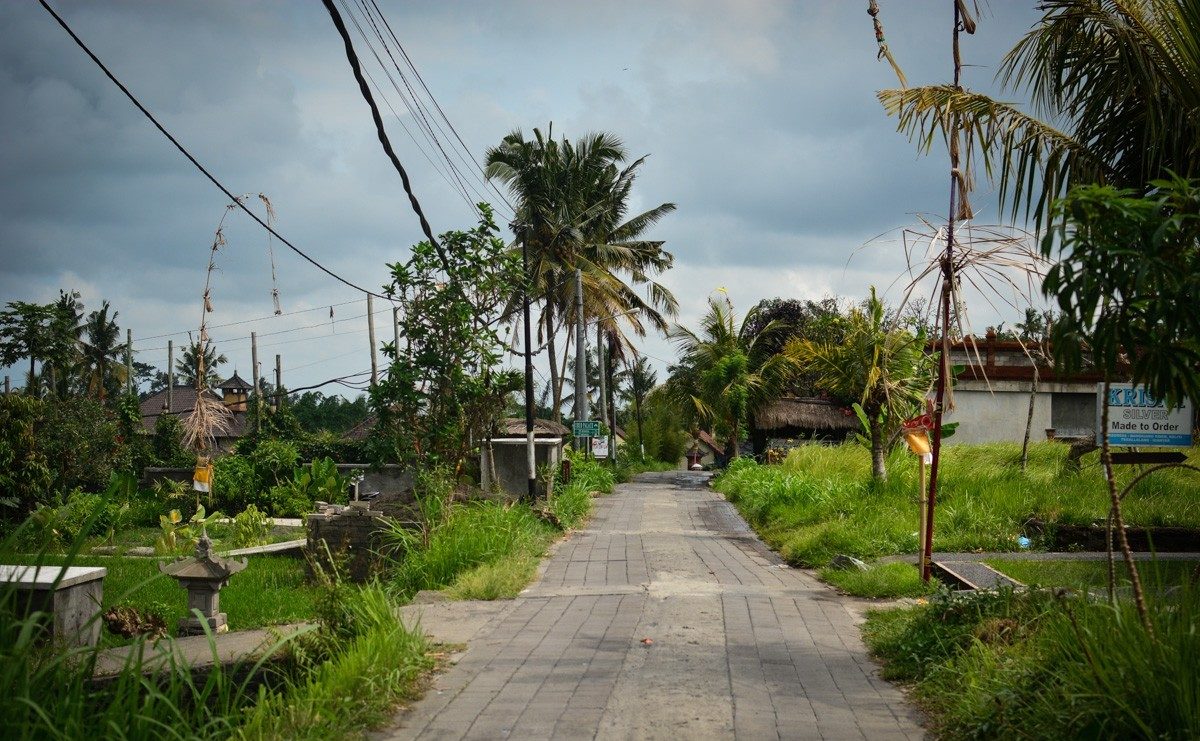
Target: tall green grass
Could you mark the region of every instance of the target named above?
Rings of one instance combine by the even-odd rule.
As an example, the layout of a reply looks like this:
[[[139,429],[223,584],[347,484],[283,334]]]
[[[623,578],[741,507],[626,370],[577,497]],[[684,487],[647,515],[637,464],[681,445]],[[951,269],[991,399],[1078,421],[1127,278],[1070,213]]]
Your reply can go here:
[[[1062,598],[1044,592],[941,596],[925,606],[870,614],[865,627],[866,641],[874,653],[885,661],[884,676],[913,682],[915,699],[926,709],[939,739],[1021,738],[1200,739],[1200,609],[1200,593],[1193,589],[1154,599],[1152,613],[1156,639],[1148,638],[1131,604],[1110,605],[1081,598]]]
[[[837,553],[868,557],[917,551],[918,543],[918,464],[905,450],[889,456],[887,482],[871,481],[869,452],[858,445],[804,446],[793,450],[781,465],[767,466],[739,461],[717,480],[715,487],[733,501],[751,524],[794,565],[823,566]],[[934,538],[935,551],[1012,551],[1033,517],[1052,526],[1058,523],[1089,524],[1107,517],[1108,500],[1102,475],[1092,456],[1085,458],[1083,470],[1076,474],[1065,469],[1067,446],[1049,442],[1031,445],[1028,470],[1020,472],[1018,445],[998,444],[947,447],[943,455]],[[1188,471],[1161,471],[1143,480],[1125,500],[1126,523],[1145,526],[1176,525],[1200,527],[1200,476]],[[1124,469],[1119,473],[1127,481],[1136,472]],[[1192,463],[1200,461],[1200,452],[1191,450]]]
[[[393,526],[385,537],[386,548],[396,558],[389,584],[400,598],[409,599],[419,591],[444,589],[454,599],[495,599],[515,596],[535,575],[539,559],[553,540],[564,530],[576,528],[585,521],[592,509],[592,492],[611,492],[615,482],[612,471],[598,463],[580,458],[574,462],[571,483],[557,486],[551,500],[541,514],[525,504],[483,500],[460,503],[443,503],[432,507],[422,506],[423,511],[428,510],[423,537],[413,530]]]
[[[330,581],[320,601],[323,613],[343,616],[287,635],[251,663],[195,671],[173,650],[150,649],[146,642],[136,642],[116,676],[94,680],[99,651],[91,647],[72,647],[49,640],[49,614],[26,611],[13,584],[0,584],[0,739],[84,739],[337,738],[355,734],[384,719],[397,702],[413,695],[420,674],[430,665],[421,632],[409,630],[397,620],[391,603],[379,587],[357,588]],[[65,557],[53,559],[63,565],[74,565],[82,541],[78,538]],[[286,655],[311,657],[306,661],[276,662]],[[12,538],[0,543],[0,552],[8,551]],[[214,636],[208,636],[215,659],[217,652]],[[316,654],[304,646],[321,648]]]

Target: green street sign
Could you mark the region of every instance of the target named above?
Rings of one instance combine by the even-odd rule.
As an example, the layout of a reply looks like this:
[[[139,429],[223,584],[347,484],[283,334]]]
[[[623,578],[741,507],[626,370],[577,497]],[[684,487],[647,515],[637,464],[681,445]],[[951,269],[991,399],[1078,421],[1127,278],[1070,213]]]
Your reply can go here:
[[[573,423],[573,434],[575,437],[588,438],[600,437],[600,422],[597,420],[575,420]]]

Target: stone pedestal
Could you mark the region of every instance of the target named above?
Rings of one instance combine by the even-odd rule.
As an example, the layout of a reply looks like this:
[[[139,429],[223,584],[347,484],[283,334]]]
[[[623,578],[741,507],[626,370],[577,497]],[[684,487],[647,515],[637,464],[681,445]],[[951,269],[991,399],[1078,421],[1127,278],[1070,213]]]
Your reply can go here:
[[[17,604],[27,612],[40,611],[51,614],[54,639],[70,645],[93,646],[98,642],[100,627],[99,613],[103,595],[103,579],[108,569],[102,567],[22,566],[0,565],[0,582],[14,585],[17,591]]]
[[[324,568],[329,568],[328,557],[332,554],[341,575],[354,582],[366,582],[376,569],[378,543],[377,534],[382,526],[382,513],[371,509],[372,503],[359,501],[346,506],[321,504],[318,512],[307,516],[307,552]]]
[[[179,630],[180,635],[198,635],[210,631],[218,633],[228,631],[227,616],[219,610],[219,591],[227,583],[230,576],[244,569],[248,562],[221,558],[214,555],[211,541],[205,533],[199,540],[194,557],[181,560],[166,566],[160,565],[160,570],[176,579],[187,590],[189,615],[180,621]],[[201,615],[194,614],[197,609]]]

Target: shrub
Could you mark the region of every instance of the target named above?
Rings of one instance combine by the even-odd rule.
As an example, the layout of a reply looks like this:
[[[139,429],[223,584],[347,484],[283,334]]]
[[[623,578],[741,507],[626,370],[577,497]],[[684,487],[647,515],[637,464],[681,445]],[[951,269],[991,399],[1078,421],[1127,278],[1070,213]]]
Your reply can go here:
[[[233,543],[239,547],[249,547],[268,542],[274,522],[262,512],[253,504],[248,504],[246,509],[233,518]]]
[[[37,399],[15,394],[0,395],[0,518],[12,521],[19,520],[47,501],[47,495],[53,482],[53,475],[45,453],[38,444],[36,431],[44,411],[43,403]]]
[[[294,444],[274,439],[261,440],[249,457],[259,484],[265,486],[270,486],[281,483],[289,476],[297,464],[299,457],[298,450]]]
[[[246,457],[239,455],[230,455],[217,458],[214,462],[213,489],[213,501],[215,506],[230,511],[240,511],[253,504],[265,509],[266,505],[265,491],[252,464]]]
[[[307,467],[298,467],[293,470],[292,477],[271,488],[269,495],[269,501],[272,513],[278,516],[298,517],[311,512],[316,501],[323,501],[333,503],[345,503],[348,499],[349,477],[340,475],[334,462],[327,458],[312,461]]]
[[[70,398],[45,402],[45,412],[36,431],[39,447],[46,457],[54,476],[52,488],[60,492],[67,492],[77,488],[93,492],[105,489],[112,471],[129,469],[128,448],[120,438],[117,421],[113,413],[94,400],[85,398]]]

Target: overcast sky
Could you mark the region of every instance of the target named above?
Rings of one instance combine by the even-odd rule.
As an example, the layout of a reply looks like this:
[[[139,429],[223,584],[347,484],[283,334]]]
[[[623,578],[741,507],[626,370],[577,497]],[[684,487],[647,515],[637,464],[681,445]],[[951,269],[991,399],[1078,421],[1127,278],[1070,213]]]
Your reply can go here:
[[[477,159],[508,132],[553,124],[557,136],[604,130],[620,136],[633,156],[649,155],[635,189],[636,208],[672,201],[679,208],[651,232],[675,255],[675,267],[661,278],[680,300],[682,324],[694,324],[711,292],[723,286],[741,312],[763,298],[863,297],[871,284],[891,287],[905,267],[896,229],[916,225],[915,213],[944,214],[949,189],[945,153],[920,158],[877,103],[875,91],[897,84],[887,63],[878,62],[866,0],[787,2],[378,2],[412,60]],[[421,234],[397,176],[384,157],[330,18],[318,0],[279,2],[53,2],[97,54],[194,154],[235,192],[266,193],[275,205],[279,232],[353,283],[377,289],[386,279],[385,263],[403,259]],[[79,290],[90,310],[107,298],[134,334],[137,359],[165,368],[168,332],[179,348],[198,324],[208,250],[227,201],[145,120],[36,3],[0,3],[0,301],[51,301],[60,288]],[[234,369],[249,377],[249,331],[257,331],[265,373],[280,352],[287,386],[298,387],[369,368],[364,300],[276,243],[275,258],[283,316],[244,322],[273,313],[266,234],[241,213],[228,217],[209,321],[212,335]],[[950,0],[881,1],[889,44],[912,84],[943,82],[950,76]],[[471,226],[475,215],[402,128],[414,123],[390,87],[385,90],[402,119],[383,110],[391,138],[436,232]],[[994,0],[985,7],[977,36],[963,38],[967,86],[992,92],[996,62],[1038,18],[1032,2]],[[996,199],[982,176],[976,203],[981,221],[996,220]],[[675,354],[663,337],[649,337],[642,346],[661,368]],[[981,305],[973,309],[976,328],[1019,317]],[[391,336],[385,316],[378,332]]]

